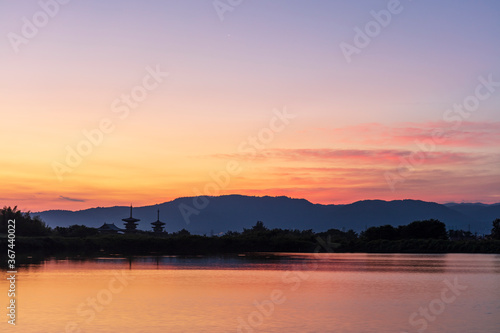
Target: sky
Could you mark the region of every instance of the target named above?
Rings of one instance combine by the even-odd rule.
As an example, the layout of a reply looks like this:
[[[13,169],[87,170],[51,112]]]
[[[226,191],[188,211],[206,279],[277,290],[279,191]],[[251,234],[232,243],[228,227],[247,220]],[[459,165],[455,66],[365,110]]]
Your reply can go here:
[[[343,204],[366,199],[415,199],[440,202],[500,202],[500,5],[499,1],[406,0],[374,1],[278,0],[171,0],[167,1],[85,0],[0,0],[0,112],[2,118],[0,136],[0,204],[33,211],[56,209],[78,210],[97,206],[150,205],[188,196],[229,194],[287,196],[324,204]]]

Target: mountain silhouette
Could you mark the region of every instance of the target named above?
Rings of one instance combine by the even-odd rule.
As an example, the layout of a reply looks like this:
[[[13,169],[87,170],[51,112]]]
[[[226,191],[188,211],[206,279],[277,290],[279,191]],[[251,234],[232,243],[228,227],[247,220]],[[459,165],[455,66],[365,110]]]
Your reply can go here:
[[[416,200],[396,200],[392,201],[374,200],[365,200],[343,205],[330,205],[314,204],[304,199],[295,199],[287,197],[260,197],[237,195],[227,195],[216,197],[191,197],[179,198],[172,201],[150,206],[134,207],[133,216],[141,220],[138,225],[139,230],[152,230],[151,223],[157,220],[157,210],[160,209],[160,219],[166,223],[165,230],[171,232],[185,229],[195,234],[217,234],[229,231],[241,231],[254,225],[258,221],[263,221],[265,226],[269,228],[296,229],[304,230],[309,229],[319,232],[334,228],[344,230],[352,229],[359,232],[368,227],[389,224],[395,226],[404,225],[414,221],[434,218],[444,222],[449,229],[463,229],[482,234],[488,234],[491,229],[491,224],[494,219],[500,217],[500,204],[489,205],[481,204],[441,204]],[[39,215],[50,227],[80,224],[92,227],[98,227],[105,223],[114,223],[119,227],[123,228],[122,218],[130,217],[130,207],[126,206],[92,208],[79,211],[54,210],[32,213],[33,217]]]

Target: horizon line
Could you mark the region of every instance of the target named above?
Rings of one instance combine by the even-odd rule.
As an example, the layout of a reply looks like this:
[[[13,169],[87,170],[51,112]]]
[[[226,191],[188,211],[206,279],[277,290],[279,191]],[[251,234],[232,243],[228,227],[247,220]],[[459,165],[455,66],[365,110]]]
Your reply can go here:
[[[402,201],[408,200],[411,201],[420,201],[430,203],[434,203],[442,205],[457,204],[470,204],[495,205],[500,204],[500,202],[490,203],[484,203],[479,201],[471,202],[457,202],[449,201],[445,202],[429,201],[421,199],[414,199],[410,198],[400,199],[387,200],[381,199],[363,199],[350,202],[351,203],[337,204],[333,203],[329,204],[319,203],[315,203],[305,198],[291,197],[283,195],[274,196],[270,195],[247,195],[234,193],[232,194],[227,194],[215,196],[213,195],[191,196],[183,196],[175,198],[171,200],[149,205],[137,206],[134,208],[140,208],[157,206],[163,204],[172,202],[176,200],[183,199],[187,199],[201,197],[213,198],[217,198],[235,196],[247,197],[262,198],[268,197],[273,198],[287,198],[293,200],[304,200],[312,204],[317,205],[321,205],[325,206],[334,205],[339,206],[350,205],[358,202],[367,201],[381,201],[385,202]],[[40,213],[50,211],[63,211],[76,212],[83,211],[91,209],[103,208],[126,207],[130,207],[127,205],[118,205],[114,206],[98,206],[75,210],[61,209],[50,209],[39,211],[31,212],[28,210],[29,213],[32,214]]]

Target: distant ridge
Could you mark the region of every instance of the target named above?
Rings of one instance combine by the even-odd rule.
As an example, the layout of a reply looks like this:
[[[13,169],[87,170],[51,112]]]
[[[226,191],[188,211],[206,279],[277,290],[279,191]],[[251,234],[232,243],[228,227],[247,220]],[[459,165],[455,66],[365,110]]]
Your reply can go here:
[[[195,234],[217,234],[229,231],[241,231],[252,226],[258,221],[263,221],[268,228],[311,229],[315,231],[324,231],[331,228],[360,231],[368,227],[389,224],[395,226],[407,224],[416,220],[435,218],[445,223],[448,228],[469,230],[482,234],[489,234],[493,220],[500,217],[500,204],[487,205],[482,203],[466,204],[447,203],[443,204],[418,200],[396,200],[392,201],[374,200],[365,200],[343,205],[330,205],[314,204],[304,199],[296,199],[282,196],[276,197],[265,196],[260,197],[237,195],[228,195],[216,197],[208,197],[208,205],[203,209],[207,197],[184,197],[160,204],[134,208],[134,217],[141,219],[137,228],[144,230],[151,230],[151,223],[156,220],[156,211],[160,208],[162,220],[167,223],[165,229],[169,232],[177,231],[184,228]],[[112,207],[100,207],[77,211],[54,210],[32,213],[39,216],[52,227],[81,224],[97,228],[104,223],[114,223],[120,227],[124,226],[121,219],[130,215],[130,208],[126,206],[116,206]],[[183,218],[182,209],[185,216],[189,215],[188,219]]]

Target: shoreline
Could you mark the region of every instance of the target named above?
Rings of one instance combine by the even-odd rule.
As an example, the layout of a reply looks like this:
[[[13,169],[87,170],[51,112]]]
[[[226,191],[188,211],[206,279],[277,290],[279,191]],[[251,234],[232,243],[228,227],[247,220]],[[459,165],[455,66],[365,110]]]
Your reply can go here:
[[[131,234],[127,235],[100,235],[85,237],[39,236],[34,237],[20,236],[16,238],[16,248],[19,260],[24,257],[37,257],[41,258],[65,256],[70,257],[87,257],[120,255],[126,256],[202,255],[200,256],[243,254],[274,253],[343,253],[396,254],[442,254],[459,253],[482,254],[500,254],[500,240],[483,239],[479,240],[408,239],[400,240],[382,240],[364,241],[359,239],[353,240],[341,240],[322,238],[316,235],[308,237],[300,237],[284,239],[274,238],[231,236],[209,236],[187,235],[178,236],[168,235],[163,237],[141,234]],[[8,239],[0,238],[0,246],[6,245]]]

